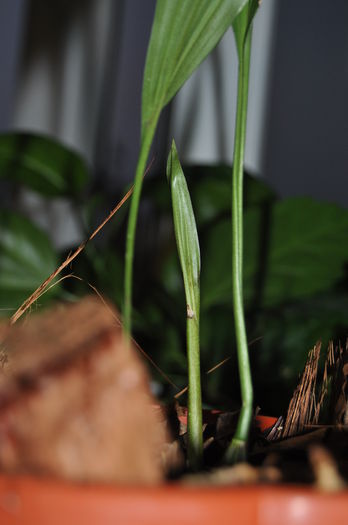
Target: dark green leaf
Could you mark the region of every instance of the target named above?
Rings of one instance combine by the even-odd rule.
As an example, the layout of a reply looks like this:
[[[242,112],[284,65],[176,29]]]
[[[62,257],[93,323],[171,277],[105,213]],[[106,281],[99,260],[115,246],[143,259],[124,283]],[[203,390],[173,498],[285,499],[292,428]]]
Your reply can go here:
[[[192,200],[197,222],[200,226],[214,220],[224,214],[230,216],[231,210],[231,167],[225,166],[215,166],[213,167],[206,167],[184,168],[185,173],[187,178],[190,182]],[[265,202],[271,201],[275,198],[275,194],[262,181],[245,174],[244,183],[244,207],[248,207],[256,205],[260,205]]]
[[[13,313],[7,309],[16,308],[50,275],[57,265],[57,260],[55,252],[46,234],[25,218],[10,211],[0,210],[0,308],[2,314],[7,315]],[[53,292],[58,292],[59,286],[51,288]]]
[[[323,344],[322,354],[325,354],[329,340],[344,342],[347,336],[346,323],[346,314],[348,306],[348,295],[340,292],[332,290],[324,293],[315,295],[280,307],[267,309],[253,317],[252,327],[254,336],[261,336],[253,356],[254,368],[258,373],[255,378],[257,386],[257,398],[262,407],[267,409],[267,405],[275,410],[284,411],[294,389],[298,382],[298,377],[305,363],[309,351],[319,339]],[[277,399],[274,398],[274,392],[277,392]]]
[[[348,227],[348,211],[332,204],[317,202],[307,198],[293,198],[277,202],[274,206],[254,207],[246,211],[244,217],[245,234],[244,249],[244,294],[246,306],[252,307],[255,300],[258,306],[273,306],[291,300],[307,297],[315,293],[327,290],[344,275],[344,266],[348,258],[348,248],[346,243]],[[229,240],[230,225],[227,219],[214,226],[210,231],[205,248],[204,269],[202,276],[202,304],[206,306],[230,301],[231,280],[230,273],[231,247]]]
[[[0,135],[0,179],[5,179],[14,182],[18,182],[31,189],[45,196],[78,196],[85,186],[88,180],[88,170],[85,163],[78,154],[54,140],[44,136],[22,133]]]
[[[188,183],[198,229],[200,233],[200,243],[203,248],[203,258],[208,253],[203,269],[203,280],[210,267],[209,261],[212,256],[205,239],[208,232],[208,243],[211,237],[209,233],[213,225],[226,218],[227,222],[223,235],[229,235],[230,227],[228,223],[230,216],[231,184],[230,175],[231,167],[223,165],[219,166],[184,166],[183,170]],[[169,294],[182,295],[182,280],[176,254],[174,236],[167,234],[162,238],[162,257],[160,265],[161,271],[161,281]],[[156,212],[155,225],[162,218],[162,223],[168,223],[168,219],[171,215],[170,194],[161,174],[146,180],[144,187],[145,198],[151,200]],[[267,207],[276,199],[274,192],[262,181],[245,174],[244,187],[244,204],[245,208],[256,206]],[[224,271],[226,268],[226,252],[220,252],[223,258],[222,265]],[[221,238],[217,226],[217,235],[215,239],[218,245]],[[215,272],[221,277],[223,287],[223,274],[219,271]],[[218,246],[217,259],[220,250]],[[147,257],[152,257],[150,252]],[[219,285],[216,291],[219,293]],[[223,249],[226,250],[225,243]]]
[[[184,165],[183,170],[187,181],[190,187],[190,192],[195,214],[196,221],[199,227],[210,222],[215,220],[223,215],[230,216],[231,210],[231,167],[226,165],[206,166],[194,166]],[[276,196],[274,192],[261,180],[246,174],[244,175],[244,207],[259,205],[275,200]],[[144,186],[144,197],[150,200],[159,212],[164,213],[170,211],[170,200],[167,186],[164,182],[161,173],[146,180]]]

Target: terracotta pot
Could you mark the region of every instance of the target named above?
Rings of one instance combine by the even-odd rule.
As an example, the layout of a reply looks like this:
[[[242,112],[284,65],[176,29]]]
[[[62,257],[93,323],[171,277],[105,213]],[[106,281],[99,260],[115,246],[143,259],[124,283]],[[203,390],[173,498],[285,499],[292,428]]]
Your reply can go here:
[[[326,525],[330,522],[334,525],[348,524],[348,491],[333,494],[321,493],[311,488],[278,486],[259,486],[216,488],[196,488],[170,484],[150,488],[73,485],[68,483],[41,478],[13,476],[0,476],[0,525],[20,524],[25,525],[107,525],[112,524],[133,525],[137,524],[150,525],[176,524],[185,525],[237,524],[242,525]],[[265,429],[274,423],[275,419],[260,416],[256,419],[261,429]]]
[[[342,525],[347,523],[348,503],[348,492],[332,494],[323,494],[309,488],[289,487],[258,486],[227,488],[187,488],[177,485],[166,485],[155,488],[91,486],[77,486],[59,482],[21,477],[0,477],[0,525],[22,524],[27,525],[113,525],[117,524],[132,525],[138,524],[149,525],[177,524],[184,525],[238,524],[243,525],[322,525],[326,524]]]

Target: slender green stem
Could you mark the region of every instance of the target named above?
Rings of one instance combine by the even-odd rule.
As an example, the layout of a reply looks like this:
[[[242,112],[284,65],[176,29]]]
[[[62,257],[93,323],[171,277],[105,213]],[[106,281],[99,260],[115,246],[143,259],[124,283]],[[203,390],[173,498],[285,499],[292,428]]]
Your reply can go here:
[[[124,296],[124,330],[129,338],[131,334],[132,324],[132,295],[133,273],[133,269],[134,251],[136,228],[139,205],[144,173],[158,119],[157,116],[152,122],[146,130],[142,138],[140,152],[137,165],[133,192],[130,209],[127,230],[125,260]]]
[[[203,450],[202,423],[202,409],[201,388],[200,365],[199,330],[199,311],[195,311],[194,313],[188,312],[187,319],[187,345],[188,367],[188,379],[189,383],[188,396],[188,459],[190,466],[193,470],[197,470],[201,466]]]
[[[249,357],[245,325],[243,298],[243,191],[244,157],[246,133],[250,57],[251,37],[251,28],[246,38],[243,55],[239,63],[236,124],[232,180],[232,268],[233,302],[238,361],[241,390],[242,405],[236,431],[227,452],[226,458],[229,462],[245,458],[249,430],[252,417],[253,397],[253,391]]]

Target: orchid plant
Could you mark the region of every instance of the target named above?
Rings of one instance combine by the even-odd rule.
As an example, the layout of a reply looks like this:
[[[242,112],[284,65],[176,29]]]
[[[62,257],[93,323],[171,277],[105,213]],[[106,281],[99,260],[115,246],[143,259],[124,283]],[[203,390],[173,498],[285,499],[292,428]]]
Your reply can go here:
[[[245,456],[252,411],[253,393],[244,318],[243,295],[243,173],[249,74],[252,22],[258,7],[258,0],[187,0],[158,0],[147,53],[142,92],[141,142],[128,223],[125,261],[124,328],[129,337],[132,329],[132,294],[134,247],[138,211],[144,173],[154,135],[161,112],[197,67],[215,47],[227,30],[232,27],[235,37],[239,61],[237,105],[231,199],[233,254],[231,264],[233,291],[233,303],[242,400],[242,405],[236,432],[227,453],[227,461],[235,461]],[[171,188],[176,239],[184,281],[187,306],[187,344],[189,385],[188,406],[189,462],[193,469],[200,465],[202,453],[202,416],[199,353],[199,283],[200,261],[198,237],[189,193],[174,142],[168,158],[167,175]]]

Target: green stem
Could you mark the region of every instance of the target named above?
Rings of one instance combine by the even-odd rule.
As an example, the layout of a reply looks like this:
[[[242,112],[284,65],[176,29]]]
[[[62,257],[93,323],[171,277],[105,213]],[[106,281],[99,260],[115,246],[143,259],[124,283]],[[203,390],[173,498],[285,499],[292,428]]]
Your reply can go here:
[[[132,294],[133,272],[134,249],[136,229],[140,197],[141,193],[144,173],[158,119],[158,117],[153,119],[143,136],[141,142],[140,152],[137,165],[133,192],[130,209],[127,229],[125,263],[124,294],[124,312],[123,317],[125,334],[130,338],[132,326]]]
[[[245,458],[253,407],[253,391],[249,357],[245,325],[243,297],[243,191],[244,157],[245,146],[249,76],[251,37],[251,28],[246,38],[242,57],[239,63],[236,124],[232,180],[232,270],[233,302],[238,362],[241,390],[242,406],[235,434],[227,451],[226,458],[229,462]]]
[[[199,311],[195,311],[193,318],[188,313],[187,320],[187,345],[188,367],[188,380],[189,384],[188,395],[188,459],[190,467],[196,471],[202,464],[203,445],[202,426],[202,407],[201,388],[200,365],[199,330]]]

